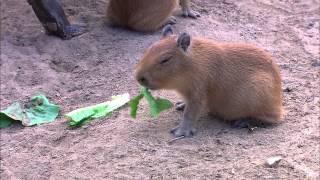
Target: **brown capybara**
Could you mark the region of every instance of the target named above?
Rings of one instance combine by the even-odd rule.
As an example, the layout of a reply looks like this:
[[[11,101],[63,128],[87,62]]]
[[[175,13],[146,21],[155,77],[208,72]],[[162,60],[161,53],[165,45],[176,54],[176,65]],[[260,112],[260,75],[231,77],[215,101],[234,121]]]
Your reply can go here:
[[[150,32],[155,31],[161,27],[166,24],[173,24],[177,21],[171,15],[178,3],[178,0],[111,0],[108,6],[107,11],[107,18],[110,24],[116,26],[120,26],[131,29],[137,31],[146,32]],[[190,10],[189,0],[180,0],[180,4],[182,8],[182,11],[184,16],[196,18],[200,16],[197,12]]]
[[[183,119],[178,127],[174,128],[171,132],[177,137],[182,136],[192,136],[195,130],[192,126],[192,122],[199,118],[200,112],[207,111],[211,114],[224,120],[230,121],[248,118],[267,123],[277,123],[281,122],[283,110],[282,105],[282,99],[281,78],[277,64],[274,62],[270,54],[263,50],[254,46],[246,44],[220,43],[213,40],[197,37],[191,38],[189,34],[185,33],[178,36],[173,35],[171,26],[166,26],[163,31],[163,38],[147,49],[143,57],[136,67],[135,72],[135,77],[140,84],[152,90],[165,89],[174,90],[181,94],[185,102],[185,108],[183,114]]]

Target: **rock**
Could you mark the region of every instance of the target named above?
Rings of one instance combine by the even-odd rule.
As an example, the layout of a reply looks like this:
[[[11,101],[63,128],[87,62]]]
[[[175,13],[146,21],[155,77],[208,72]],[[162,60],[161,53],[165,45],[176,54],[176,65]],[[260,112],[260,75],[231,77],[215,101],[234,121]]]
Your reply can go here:
[[[269,167],[276,167],[282,159],[282,157],[278,156],[274,156],[276,157],[271,157],[266,160],[266,165]]]
[[[287,92],[288,93],[293,91],[293,88],[291,87],[285,87],[287,88],[283,89],[283,92]]]

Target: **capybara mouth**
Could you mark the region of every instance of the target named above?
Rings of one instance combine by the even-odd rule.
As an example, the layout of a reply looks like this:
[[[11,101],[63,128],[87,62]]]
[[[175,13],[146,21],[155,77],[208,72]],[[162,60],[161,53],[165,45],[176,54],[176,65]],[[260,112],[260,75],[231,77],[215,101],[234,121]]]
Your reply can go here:
[[[149,84],[147,85],[141,85],[150,90],[157,90],[157,88],[156,87]]]

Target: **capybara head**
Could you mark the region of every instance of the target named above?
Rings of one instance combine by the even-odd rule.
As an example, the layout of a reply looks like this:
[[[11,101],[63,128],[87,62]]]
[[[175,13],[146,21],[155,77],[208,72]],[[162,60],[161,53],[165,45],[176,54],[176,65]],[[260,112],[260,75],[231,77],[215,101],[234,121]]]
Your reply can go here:
[[[175,89],[181,81],[185,81],[184,72],[189,65],[188,59],[186,53],[187,53],[191,38],[187,33],[180,34],[179,37],[173,35],[172,27],[169,25],[164,28],[162,34],[162,39],[158,41],[152,45],[147,49],[139,63],[137,65],[135,71],[135,78],[141,85],[146,87],[152,90],[163,89]]]

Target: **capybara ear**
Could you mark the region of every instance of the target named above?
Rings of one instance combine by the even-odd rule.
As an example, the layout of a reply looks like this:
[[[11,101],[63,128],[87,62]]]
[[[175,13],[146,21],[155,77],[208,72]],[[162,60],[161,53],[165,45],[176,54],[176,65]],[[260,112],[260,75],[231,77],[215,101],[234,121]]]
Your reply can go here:
[[[173,30],[171,25],[167,25],[163,28],[162,33],[162,37],[166,37],[172,35],[173,35]]]
[[[190,44],[191,40],[191,38],[189,34],[187,33],[182,33],[178,38],[177,43],[178,47],[179,47],[184,51],[186,52]]]

